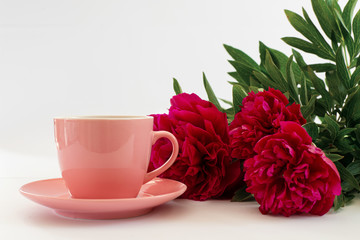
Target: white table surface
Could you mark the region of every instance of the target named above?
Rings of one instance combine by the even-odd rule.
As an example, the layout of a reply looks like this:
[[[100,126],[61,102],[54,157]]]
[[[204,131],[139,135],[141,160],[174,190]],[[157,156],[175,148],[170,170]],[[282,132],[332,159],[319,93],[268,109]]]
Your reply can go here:
[[[174,200],[156,208],[147,215],[128,219],[110,220],[77,220],[60,217],[50,209],[32,202],[21,195],[18,190],[24,184],[36,180],[60,177],[56,157],[35,157],[0,151],[0,187],[1,191],[0,206],[0,240],[15,239],[101,239],[105,240],[110,239],[195,239],[287,239],[360,239],[360,199],[353,200],[352,204],[335,213],[331,210],[328,214],[321,217],[315,216],[293,216],[288,218],[280,216],[262,215],[258,210],[257,202],[234,203],[224,200],[215,200],[200,202],[180,199]]]

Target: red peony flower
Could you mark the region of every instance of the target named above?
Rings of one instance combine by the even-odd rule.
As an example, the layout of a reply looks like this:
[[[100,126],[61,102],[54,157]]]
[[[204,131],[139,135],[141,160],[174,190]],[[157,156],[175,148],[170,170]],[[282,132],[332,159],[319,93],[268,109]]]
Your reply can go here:
[[[254,194],[255,199],[260,205],[260,211],[264,214],[270,213],[288,216],[293,214],[306,213],[321,215],[325,214],[332,207],[335,196],[341,194],[340,176],[334,163],[326,157],[324,153],[318,148],[312,145],[312,139],[300,125],[294,122],[280,122],[280,127],[279,132],[272,135],[266,136],[257,142],[254,149],[256,154],[253,158],[248,159],[244,162],[245,174],[245,180],[248,187],[246,190],[250,193]]]
[[[280,126],[280,121],[293,121],[303,125],[306,121],[303,117],[300,110],[300,105],[295,103],[289,106],[286,106],[289,102],[286,97],[281,91],[270,88],[268,91],[258,92],[256,95],[254,92],[250,92],[248,96],[243,99],[241,111],[236,114],[234,119],[230,126],[230,137],[232,152],[231,154],[233,158],[242,159],[246,159],[254,156],[254,151],[253,149],[258,140],[259,140],[263,137],[277,132]]]
[[[187,185],[187,190],[181,197],[196,200],[203,200],[220,197],[226,192],[230,191],[239,183],[241,171],[240,170],[240,165],[238,161],[233,163],[230,154],[228,124],[226,114],[222,113],[210,102],[200,99],[197,95],[184,93],[174,96],[171,100],[171,107],[168,114],[154,115],[154,130],[165,130],[174,134],[178,141],[180,149],[178,157],[174,164],[160,176],[162,177],[177,180]],[[159,167],[167,160],[171,153],[172,149],[170,142],[165,139],[160,139],[153,147],[151,156],[151,160],[149,170]]]

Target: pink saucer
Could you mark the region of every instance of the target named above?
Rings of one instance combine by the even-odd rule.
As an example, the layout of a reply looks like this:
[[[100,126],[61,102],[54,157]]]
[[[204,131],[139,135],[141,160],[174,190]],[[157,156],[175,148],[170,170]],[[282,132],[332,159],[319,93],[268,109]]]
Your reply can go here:
[[[137,198],[111,199],[76,199],[71,197],[66,187],[63,179],[59,178],[57,179],[52,179],[37,181],[26,184],[20,188],[20,192],[26,197],[35,202],[47,207],[54,209],[57,214],[67,217],[86,219],[107,219],[126,218],[133,217],[145,214],[151,211],[153,208],[178,197],[186,190],[186,185],[175,180],[156,178],[143,185]]]

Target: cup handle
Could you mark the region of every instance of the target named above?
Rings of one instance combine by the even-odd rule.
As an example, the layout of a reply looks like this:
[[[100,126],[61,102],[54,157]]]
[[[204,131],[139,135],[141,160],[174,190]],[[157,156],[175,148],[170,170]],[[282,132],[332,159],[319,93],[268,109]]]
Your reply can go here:
[[[159,139],[163,137],[169,139],[172,144],[173,149],[172,153],[170,157],[163,165],[156,169],[146,174],[144,179],[144,183],[145,183],[151,180],[164,172],[174,163],[176,159],[178,154],[179,148],[177,140],[174,135],[169,132],[165,131],[154,131],[153,134],[153,139],[152,144],[156,144],[154,143]]]

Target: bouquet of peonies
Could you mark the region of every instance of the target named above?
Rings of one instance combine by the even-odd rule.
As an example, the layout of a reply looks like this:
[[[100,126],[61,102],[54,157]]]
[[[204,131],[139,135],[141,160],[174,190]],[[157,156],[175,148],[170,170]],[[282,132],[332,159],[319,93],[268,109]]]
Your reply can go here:
[[[354,10],[357,0],[349,0],[343,9],[338,4],[336,0],[312,0],[313,10],[325,35],[324,37],[303,8],[303,17],[286,9],[286,15],[292,26],[308,40],[288,36],[283,39],[287,44],[302,51],[316,55],[327,62],[307,64],[300,53],[293,49],[293,55],[289,57],[279,51],[270,48],[260,42],[260,65],[242,51],[226,45],[225,48],[232,58],[230,62],[236,71],[228,73],[236,80],[231,83],[233,87],[233,101],[221,100],[230,106],[226,109],[221,106],[204,73],[203,80],[209,101],[203,100],[194,94],[183,93],[178,81],[174,78],[174,89],[176,94],[171,100],[171,106],[168,114],[154,115],[154,129],[171,131],[179,141],[180,149],[177,162],[161,176],[181,181],[189,187],[182,197],[197,200],[220,198],[232,196],[232,201],[242,201],[254,198],[259,204],[261,213],[281,214],[285,216],[303,213],[323,215],[334,205],[335,211],[351,200],[360,190],[360,56],[360,11],[353,17]],[[156,168],[164,163],[171,153],[171,144],[163,138],[153,146],[150,169]]]

